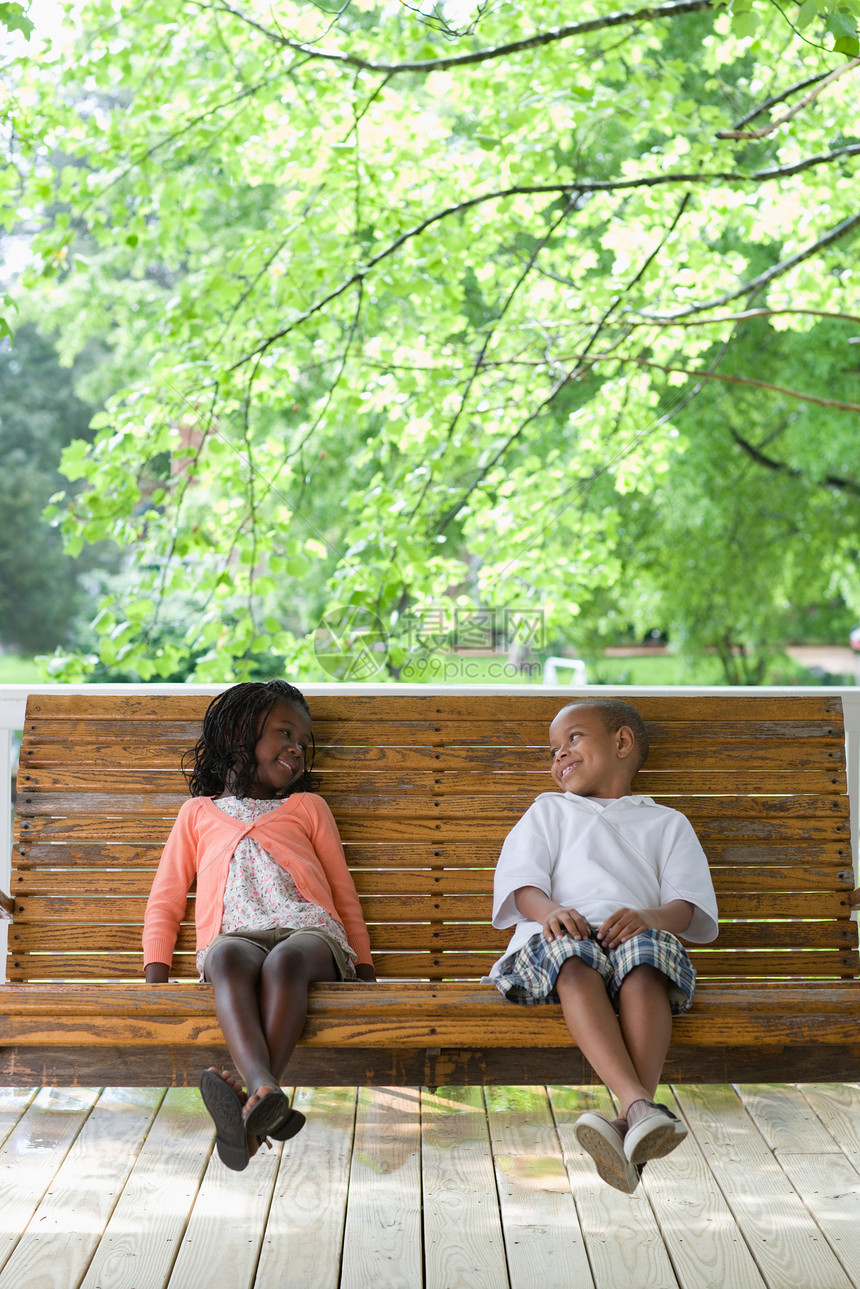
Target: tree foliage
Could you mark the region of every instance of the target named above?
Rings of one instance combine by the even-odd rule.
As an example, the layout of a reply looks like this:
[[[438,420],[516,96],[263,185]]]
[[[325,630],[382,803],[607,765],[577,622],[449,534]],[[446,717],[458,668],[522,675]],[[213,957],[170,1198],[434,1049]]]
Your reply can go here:
[[[72,552],[107,537],[136,552],[134,586],[103,606],[97,664],[151,677],[192,669],[197,679],[228,678],[274,654],[307,671],[326,653],[349,660],[374,623],[373,665],[404,676],[423,621],[447,636],[457,610],[541,617],[549,639],[572,642],[627,622],[665,625],[691,646],[759,659],[773,643],[782,608],[835,590],[857,596],[847,573],[858,545],[856,419],[856,196],[857,7],[679,0],[623,11],[593,0],[562,26],[554,3],[384,5],[356,0],[333,13],[308,3],[95,0],[74,6],[74,36],[19,64],[10,141],[15,168],[7,208],[39,225],[19,307],[54,322],[67,360],[89,339],[108,336],[112,355],[87,393],[110,398],[94,444],[72,443],[63,468],[88,484],[55,512]]]

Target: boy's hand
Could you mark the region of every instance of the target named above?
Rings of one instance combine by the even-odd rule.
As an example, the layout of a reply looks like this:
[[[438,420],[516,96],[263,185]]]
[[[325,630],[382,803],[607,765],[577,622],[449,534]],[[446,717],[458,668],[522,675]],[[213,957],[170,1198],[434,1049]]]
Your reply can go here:
[[[574,908],[558,906],[545,916],[543,922],[543,938],[549,942],[562,938],[566,934],[570,934],[574,940],[586,940],[590,938],[591,928],[586,919]]]
[[[607,917],[597,932],[597,938],[603,948],[611,949],[652,927],[653,923],[644,916],[647,911],[630,909],[625,907],[617,910]]]
[[[597,933],[597,938],[603,948],[610,950],[648,929],[666,930],[676,935],[682,935],[689,925],[694,913],[693,904],[680,898],[657,908],[630,909],[625,907],[617,910],[607,917]]]

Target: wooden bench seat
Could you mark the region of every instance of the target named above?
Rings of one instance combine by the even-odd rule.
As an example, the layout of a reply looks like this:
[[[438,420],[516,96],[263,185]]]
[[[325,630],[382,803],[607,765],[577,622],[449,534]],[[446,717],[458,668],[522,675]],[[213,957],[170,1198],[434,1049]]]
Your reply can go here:
[[[506,833],[538,793],[551,789],[546,727],[572,691],[374,692],[305,686],[316,728],[318,785],[336,816],[370,931],[379,984],[314,986],[308,1025],[290,1067],[290,1080],[304,1084],[584,1083],[593,1076],[569,1038],[558,1006],[515,1007],[480,980],[508,940],[490,925],[493,866]],[[191,896],[168,984],[149,988],[142,982],[141,933],[143,909],[163,842],[187,792],[178,762],[197,737],[208,696],[35,695],[29,701],[20,761],[6,985],[0,985],[0,1083],[195,1084],[203,1065],[226,1060],[209,986],[196,984]],[[719,940],[690,950],[700,977],[693,1009],[675,1022],[667,1081],[844,1080],[860,1073],[860,978],[842,713],[839,695],[755,695],[707,690],[701,694],[630,695],[649,727],[653,750],[634,787],[688,814],[709,857],[722,916]]]

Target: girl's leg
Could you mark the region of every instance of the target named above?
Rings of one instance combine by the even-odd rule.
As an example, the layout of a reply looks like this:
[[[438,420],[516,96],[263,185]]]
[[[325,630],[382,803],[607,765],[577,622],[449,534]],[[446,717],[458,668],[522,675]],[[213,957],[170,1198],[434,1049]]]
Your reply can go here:
[[[213,984],[217,1018],[235,1066],[247,1084],[250,1071],[269,1064],[268,1043],[263,1029],[259,999],[260,980],[266,954],[264,949],[243,940],[224,940],[213,946],[205,959],[204,977]]]
[[[633,1101],[651,1098],[652,1092],[644,1084],[628,1050],[623,1031],[600,974],[581,959],[573,958],[564,961],[556,985],[566,1022],[574,1040],[599,1077],[615,1095],[620,1104],[622,1116]]]
[[[647,1091],[647,1099],[653,1099],[660,1080],[672,1033],[672,1017],[668,991],[668,978],[656,968],[649,965],[640,965],[632,970],[623,980],[618,997],[618,1013],[620,1026],[626,1048],[640,1082]]]
[[[338,974],[331,951],[319,937],[298,932],[275,947],[268,955],[263,966],[260,985],[260,1013],[269,1055],[269,1068],[258,1082],[248,1081],[249,1091],[256,1091],[261,1085],[278,1086],[306,1022],[308,1001],[308,988],[312,983],[338,980]]]
[[[217,1017],[232,1058],[251,1095],[246,1108],[249,1112],[258,1099],[258,1091],[278,1087],[288,1060],[300,1035],[306,1019],[308,986],[315,981],[335,980],[337,975],[331,951],[319,937],[296,934],[278,945],[267,954],[262,948],[240,940],[225,940],[214,946],[207,956],[204,975],[213,984]]]

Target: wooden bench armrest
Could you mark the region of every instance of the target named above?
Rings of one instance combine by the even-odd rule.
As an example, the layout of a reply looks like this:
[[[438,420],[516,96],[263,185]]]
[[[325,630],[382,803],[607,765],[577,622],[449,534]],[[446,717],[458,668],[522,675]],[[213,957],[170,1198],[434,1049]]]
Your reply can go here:
[[[0,889],[0,921],[13,921],[14,901],[6,892]]]

